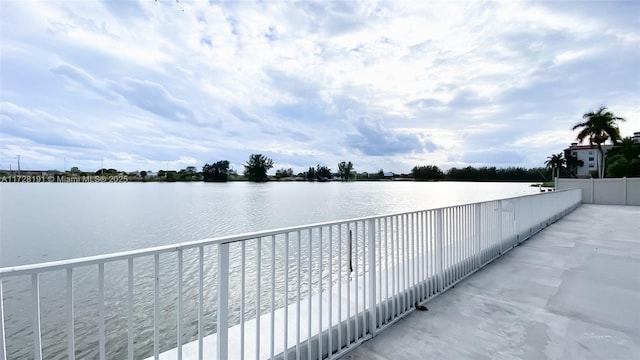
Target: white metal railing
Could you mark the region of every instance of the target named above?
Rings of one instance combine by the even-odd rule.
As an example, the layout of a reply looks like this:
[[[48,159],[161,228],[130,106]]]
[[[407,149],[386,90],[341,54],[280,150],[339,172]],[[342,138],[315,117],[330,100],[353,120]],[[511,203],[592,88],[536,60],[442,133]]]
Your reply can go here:
[[[204,359],[216,354],[218,359],[273,358],[296,359],[331,358],[362,342],[409,313],[419,304],[436,296],[578,206],[581,201],[581,190],[573,189],[456,206],[280,229],[99,256],[0,269],[0,359],[29,358],[133,358]]]

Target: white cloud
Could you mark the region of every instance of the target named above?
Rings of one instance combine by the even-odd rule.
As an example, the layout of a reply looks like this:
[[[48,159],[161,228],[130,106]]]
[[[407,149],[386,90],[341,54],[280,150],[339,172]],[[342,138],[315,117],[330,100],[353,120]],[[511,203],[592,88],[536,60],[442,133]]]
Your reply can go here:
[[[358,170],[408,172],[413,166],[433,163],[444,168],[493,160],[499,166],[506,157],[525,166],[537,166],[576,137],[570,128],[586,111],[603,104],[629,120],[621,125],[624,135],[640,130],[637,83],[640,42],[638,23],[630,14],[640,11],[638,3],[618,2],[597,3],[467,2],[260,2],[145,1],[122,4],[70,1],[1,2],[2,119],[0,157],[9,160],[19,153],[31,158],[36,168],[60,167],[59,155],[89,160],[103,157],[125,169],[186,166],[225,158],[240,165],[252,151],[270,153],[276,162],[303,168],[319,163],[332,164],[351,159]],[[63,142],[96,144],[94,150],[79,150]],[[517,155],[535,147],[535,153]]]

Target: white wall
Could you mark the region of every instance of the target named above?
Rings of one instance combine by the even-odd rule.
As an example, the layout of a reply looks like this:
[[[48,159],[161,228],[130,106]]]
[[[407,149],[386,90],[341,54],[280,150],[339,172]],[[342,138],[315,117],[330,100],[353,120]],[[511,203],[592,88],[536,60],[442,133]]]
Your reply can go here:
[[[633,205],[640,206],[640,178],[616,178],[594,179],[570,179],[558,178],[556,188],[559,190],[574,188],[578,188],[582,189],[582,202],[592,204],[615,205]]]

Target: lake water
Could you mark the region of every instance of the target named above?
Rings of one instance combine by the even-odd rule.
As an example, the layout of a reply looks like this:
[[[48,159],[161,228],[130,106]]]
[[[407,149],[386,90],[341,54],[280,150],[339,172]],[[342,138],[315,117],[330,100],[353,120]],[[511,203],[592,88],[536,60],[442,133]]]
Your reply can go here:
[[[412,182],[388,182],[270,183],[257,184],[244,182],[218,183],[124,183],[118,184],[82,183],[0,184],[0,265],[4,267],[95,255],[268,229],[447,206],[534,193],[538,190],[525,183]]]
[[[539,190],[524,183],[392,182],[323,183],[184,183],[58,184],[0,184],[0,265],[4,267],[102,254],[262,230],[368,216],[427,209],[534,193]],[[7,343],[9,359],[32,358],[30,278],[23,277],[3,281],[4,290]],[[45,359],[66,359],[66,341],[64,327],[64,273],[41,276],[42,335]],[[96,270],[80,272],[74,279],[76,331],[77,353],[78,358],[96,358]],[[126,270],[123,266],[106,267],[107,291],[107,358],[123,358],[126,354]],[[146,332],[152,319],[152,260],[136,264],[136,328],[142,332],[136,340],[136,358],[148,356],[152,350],[152,334]],[[196,303],[188,303],[196,294],[194,279],[195,262],[185,262],[185,319],[185,340],[193,339],[197,332],[193,319],[197,319]],[[166,328],[171,330],[175,315],[173,301],[175,282],[164,284],[168,295],[163,296]],[[215,306],[210,306],[205,315],[207,333],[215,332]],[[163,265],[163,272],[175,268],[175,262],[168,260]],[[204,298],[213,300],[215,287],[211,286]],[[169,340],[162,343],[160,347],[164,350],[176,345]],[[209,278],[215,278],[215,265],[206,269]],[[175,339],[175,335],[166,335],[167,339]]]

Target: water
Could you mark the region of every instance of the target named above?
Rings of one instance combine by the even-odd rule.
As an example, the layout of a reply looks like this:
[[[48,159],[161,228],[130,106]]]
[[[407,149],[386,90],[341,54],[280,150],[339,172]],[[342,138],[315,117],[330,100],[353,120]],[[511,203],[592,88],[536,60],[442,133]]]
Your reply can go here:
[[[0,259],[2,267],[73,258],[156,246],[233,234],[358,217],[425,209],[532,193],[538,190],[522,183],[466,183],[444,182],[273,183],[257,184],[237,183],[212,183],[40,184],[1,184],[0,189]],[[9,358],[32,358],[30,316],[30,279],[26,277],[3,281]],[[42,335],[46,359],[66,358],[66,336],[64,329],[64,271],[41,276],[42,316],[55,325],[43,326]],[[106,265],[107,354],[111,359],[126,356],[126,287],[126,262]],[[96,301],[97,275],[94,268],[77,272],[74,279],[76,324],[76,343],[89,343],[77,349],[78,358],[96,357],[97,319]],[[140,331],[136,338],[136,358],[148,356],[152,350],[152,335],[149,330],[153,312],[153,257],[135,262],[135,328]],[[185,305],[185,341],[193,340],[197,329],[193,320],[197,318],[197,288],[193,280],[196,269],[196,252],[185,255]],[[162,283],[161,312],[167,329],[172,329],[171,321],[175,319],[175,280]],[[215,286],[210,286],[205,295],[205,302],[211,305],[205,312],[207,334],[215,331]],[[162,278],[175,279],[175,258],[162,259]],[[175,345],[175,328],[172,334],[163,334],[161,341],[162,351]],[[215,264],[208,263],[205,270],[208,279],[215,279]],[[209,248],[206,257],[215,259],[215,249]]]

